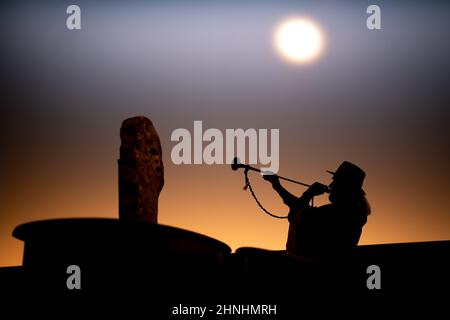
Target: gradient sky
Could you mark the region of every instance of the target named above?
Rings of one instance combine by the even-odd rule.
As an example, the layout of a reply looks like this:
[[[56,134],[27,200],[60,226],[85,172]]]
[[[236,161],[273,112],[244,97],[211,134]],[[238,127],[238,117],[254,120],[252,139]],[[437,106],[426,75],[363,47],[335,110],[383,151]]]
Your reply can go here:
[[[76,0],[82,11],[82,30],[69,32],[65,27],[67,2],[35,4],[17,1],[0,5],[1,69],[0,266],[21,264],[23,245],[10,234],[16,225],[33,220],[66,217],[118,217],[117,159],[119,155],[119,129],[124,118],[143,114],[153,121],[161,137],[166,183],[160,197],[158,222],[202,233],[223,241],[232,247],[252,246],[283,250],[287,235],[288,222],[273,219],[261,213],[249,193],[243,191],[244,176],[231,170],[228,165],[173,165],[170,158],[172,131],[178,128],[193,129],[193,120],[203,120],[203,128],[280,128],[280,174],[307,182],[331,182],[326,169],[334,170],[344,159],[356,163],[367,172],[365,189],[373,211],[363,232],[361,244],[421,241],[450,239],[449,149],[450,53],[450,3],[409,1],[274,1],[212,1],[111,2],[100,5]],[[295,66],[284,61],[273,48],[272,34],[277,24],[287,16],[307,16],[321,26],[326,38],[326,49],[320,59],[309,65]],[[256,191],[265,205],[279,215],[288,211],[266,182],[255,174],[252,179]],[[382,31],[369,31],[366,27],[366,7],[376,2],[382,8]],[[300,195],[304,188],[286,183],[285,187]],[[315,203],[326,203],[323,197]]]

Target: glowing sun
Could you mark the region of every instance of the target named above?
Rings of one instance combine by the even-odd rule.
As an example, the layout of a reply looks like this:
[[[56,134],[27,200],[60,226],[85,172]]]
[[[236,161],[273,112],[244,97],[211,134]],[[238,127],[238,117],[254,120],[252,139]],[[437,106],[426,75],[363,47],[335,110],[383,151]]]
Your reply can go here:
[[[324,44],[324,37],[322,32],[318,25],[309,19],[303,18],[290,18],[281,22],[277,27],[274,34],[274,44],[279,54],[288,61],[294,63],[308,63],[318,58],[323,50]]]

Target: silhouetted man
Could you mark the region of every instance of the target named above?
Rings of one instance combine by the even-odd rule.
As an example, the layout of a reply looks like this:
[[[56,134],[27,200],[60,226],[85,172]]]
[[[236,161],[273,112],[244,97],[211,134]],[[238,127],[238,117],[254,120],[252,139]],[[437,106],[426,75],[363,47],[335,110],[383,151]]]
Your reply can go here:
[[[365,193],[362,189],[365,173],[362,169],[349,162],[345,161],[339,167],[336,172],[327,171],[333,175],[333,180],[329,187],[316,182],[298,198],[282,187],[277,176],[265,174],[264,179],[268,180],[281,197],[286,205],[290,208],[288,219],[290,223],[286,248],[288,252],[318,261],[331,263],[341,261],[348,258],[352,251],[357,245],[361,235],[362,228],[367,221],[367,217],[370,213],[370,207],[365,197]],[[330,192],[329,196],[330,204],[312,208],[309,203],[314,196],[320,195],[326,192]]]

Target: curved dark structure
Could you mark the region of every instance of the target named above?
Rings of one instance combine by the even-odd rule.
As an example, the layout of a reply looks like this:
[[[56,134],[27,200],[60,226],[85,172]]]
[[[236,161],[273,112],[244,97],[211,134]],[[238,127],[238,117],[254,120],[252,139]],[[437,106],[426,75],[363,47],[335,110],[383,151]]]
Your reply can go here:
[[[23,266],[18,267],[0,268],[1,290],[24,302],[57,303],[71,307],[75,300],[79,310],[95,310],[114,315],[118,307],[122,311],[155,315],[155,319],[166,319],[172,307],[184,304],[208,306],[213,310],[217,304],[258,305],[262,303],[278,305],[277,319],[290,319],[303,316],[306,311],[327,311],[322,305],[345,307],[340,301],[356,303],[361,307],[398,308],[398,296],[409,300],[408,305],[425,294],[433,299],[435,307],[444,307],[445,303],[438,300],[440,290],[444,291],[450,286],[448,271],[450,267],[448,256],[450,249],[450,241],[358,246],[351,260],[330,265],[325,265],[280,251],[273,251],[256,248],[240,248],[233,253],[228,245],[212,238],[182,229],[145,222],[135,222],[112,219],[81,219],[38,220],[18,226],[12,235],[25,242]],[[376,264],[381,270],[381,290],[370,290],[366,285],[367,267]],[[72,264],[81,268],[81,290],[68,290],[66,283],[68,277],[67,268]],[[111,301],[119,301],[113,307],[109,305]],[[209,315],[211,319],[220,318]]]

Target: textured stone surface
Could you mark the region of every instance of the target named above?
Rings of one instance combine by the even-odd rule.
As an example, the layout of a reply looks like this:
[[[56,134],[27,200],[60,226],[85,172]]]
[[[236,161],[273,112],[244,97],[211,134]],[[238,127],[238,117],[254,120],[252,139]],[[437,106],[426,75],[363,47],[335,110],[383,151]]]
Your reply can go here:
[[[162,151],[159,136],[152,123],[147,117],[139,116],[124,120],[120,132],[121,140],[119,166],[119,216],[120,220],[139,221],[157,223],[158,203],[158,198],[164,184],[164,170],[162,160]]]

